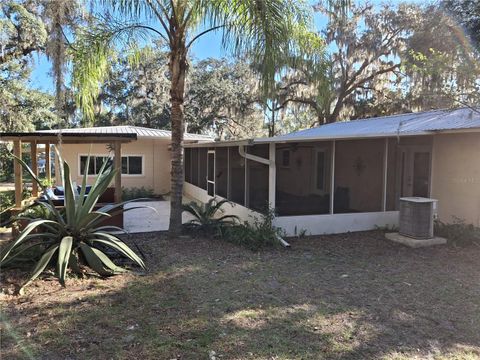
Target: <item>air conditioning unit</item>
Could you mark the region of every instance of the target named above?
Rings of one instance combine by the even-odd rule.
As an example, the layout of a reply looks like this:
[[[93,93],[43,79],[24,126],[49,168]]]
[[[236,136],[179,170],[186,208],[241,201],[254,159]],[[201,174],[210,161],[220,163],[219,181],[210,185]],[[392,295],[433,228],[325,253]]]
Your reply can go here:
[[[436,206],[437,200],[428,198],[418,197],[405,197],[400,199],[400,208],[399,231],[400,234],[406,236],[416,239],[429,239],[433,238],[434,219],[436,215]]]

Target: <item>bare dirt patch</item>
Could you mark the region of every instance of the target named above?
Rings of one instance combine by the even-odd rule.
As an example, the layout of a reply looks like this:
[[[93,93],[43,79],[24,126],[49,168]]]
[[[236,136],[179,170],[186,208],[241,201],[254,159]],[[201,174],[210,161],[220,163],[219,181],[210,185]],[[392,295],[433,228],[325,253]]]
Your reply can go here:
[[[423,249],[411,249],[384,240],[381,231],[291,240],[292,249],[272,249],[254,253],[239,247],[213,240],[187,238],[168,240],[161,234],[146,234],[135,238],[148,259],[149,272],[145,275],[129,274],[103,280],[93,277],[86,280],[70,279],[65,290],[48,276],[34,283],[23,297],[2,294],[2,358],[69,359],[209,359],[351,359],[374,358],[397,359],[425,358],[442,359],[480,359],[480,248],[474,245],[460,248],[442,246]],[[22,274],[10,271],[1,275],[4,292],[8,292]]]

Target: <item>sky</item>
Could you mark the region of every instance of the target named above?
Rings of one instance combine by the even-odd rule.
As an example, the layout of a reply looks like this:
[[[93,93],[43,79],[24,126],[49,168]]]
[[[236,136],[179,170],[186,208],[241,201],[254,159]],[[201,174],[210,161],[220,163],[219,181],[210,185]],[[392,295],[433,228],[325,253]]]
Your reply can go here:
[[[218,58],[228,56],[228,53],[222,50],[220,45],[221,41],[220,33],[210,33],[198,39],[192,47],[192,53],[193,57],[200,60],[211,57]],[[53,80],[50,74],[51,68],[51,64],[44,55],[36,56],[34,58],[34,67],[31,76],[31,86],[41,90],[53,93],[54,86],[53,84]],[[327,19],[321,14],[315,12],[314,19],[314,24],[316,29],[319,30],[325,26]],[[380,0],[373,0],[369,3],[376,4],[384,3]],[[419,0],[410,0],[410,2],[421,3],[425,3],[425,1]],[[390,1],[391,4],[396,4],[398,1]]]

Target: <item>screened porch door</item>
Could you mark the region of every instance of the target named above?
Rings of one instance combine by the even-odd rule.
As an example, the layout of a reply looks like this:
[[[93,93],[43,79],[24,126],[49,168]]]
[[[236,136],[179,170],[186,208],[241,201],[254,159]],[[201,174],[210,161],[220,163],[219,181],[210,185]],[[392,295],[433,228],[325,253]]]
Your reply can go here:
[[[214,196],[215,194],[215,150],[210,150],[208,151],[207,162],[207,192],[209,196]]]
[[[401,184],[400,188],[401,192],[401,197],[408,197],[412,196],[425,197],[430,197],[430,183],[431,161],[431,148],[428,146],[416,146],[406,146],[401,148],[400,155]]]

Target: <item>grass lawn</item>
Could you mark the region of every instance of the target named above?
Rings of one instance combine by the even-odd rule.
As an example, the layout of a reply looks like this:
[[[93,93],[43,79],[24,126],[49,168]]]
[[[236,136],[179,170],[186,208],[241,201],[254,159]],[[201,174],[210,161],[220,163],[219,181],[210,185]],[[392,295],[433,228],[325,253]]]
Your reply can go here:
[[[410,249],[384,240],[381,231],[310,238],[292,241],[292,248],[267,250],[256,253],[220,241],[187,238],[168,240],[163,235],[153,234],[136,237],[146,255],[149,271],[145,276],[130,274],[103,280],[92,278],[86,280],[70,279],[65,290],[48,276],[34,283],[23,298],[2,294],[2,359],[357,359],[480,359],[480,247],[475,244],[460,248],[445,246],[422,249]],[[8,293],[20,274],[6,271],[2,276],[3,291]]]

